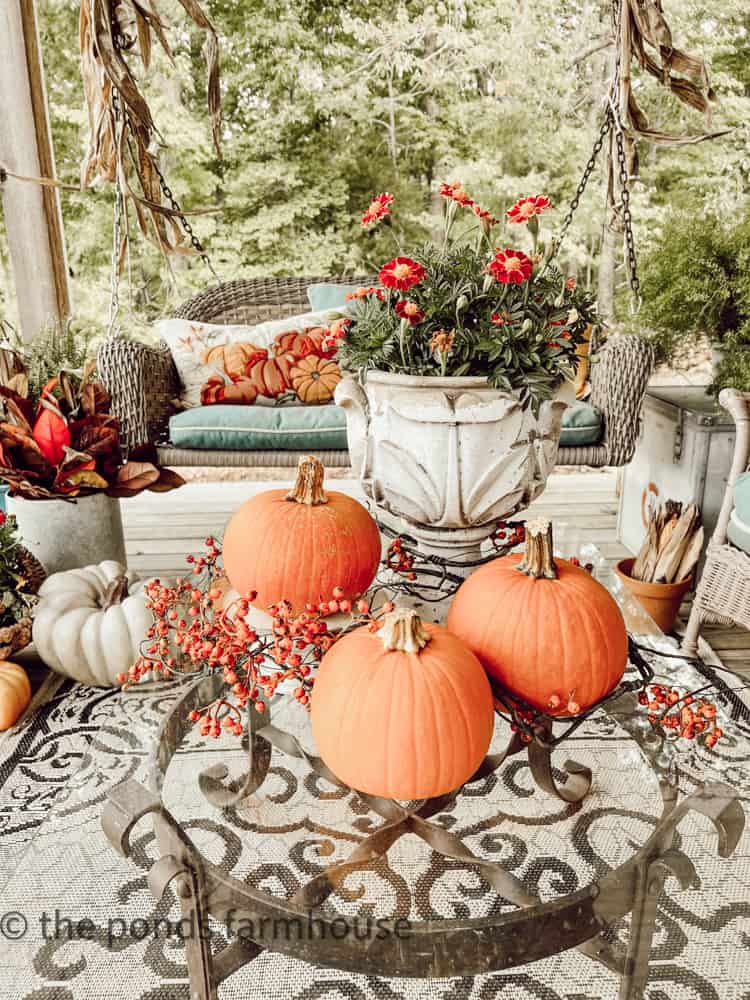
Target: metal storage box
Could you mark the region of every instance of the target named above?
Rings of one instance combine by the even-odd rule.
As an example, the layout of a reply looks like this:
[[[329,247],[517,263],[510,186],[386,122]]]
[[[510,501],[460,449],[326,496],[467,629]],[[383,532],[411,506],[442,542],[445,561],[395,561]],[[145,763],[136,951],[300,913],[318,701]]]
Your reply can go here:
[[[644,401],[640,438],[632,462],[624,468],[621,481],[618,517],[618,539],[632,552],[639,550],[645,535],[645,512],[651,497],[697,503],[702,509],[707,540],[715,527],[731,464],[735,439],[735,426],[729,414],[701,387],[650,387]]]

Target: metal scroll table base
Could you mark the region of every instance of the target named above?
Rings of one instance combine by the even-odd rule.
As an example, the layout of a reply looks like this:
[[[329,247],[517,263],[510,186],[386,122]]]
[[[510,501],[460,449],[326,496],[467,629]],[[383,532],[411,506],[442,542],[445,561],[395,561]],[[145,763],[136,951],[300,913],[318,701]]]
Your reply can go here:
[[[113,791],[103,813],[102,826],[113,847],[126,858],[131,852],[130,833],[143,817],[152,815],[160,856],[147,877],[151,891],[158,901],[170,885],[175,890],[187,928],[185,945],[192,1000],[216,1000],[218,985],[267,948],[312,963],[366,975],[434,978],[477,975],[509,969],[575,948],[621,976],[620,1000],[641,999],[648,979],[648,962],[656,921],[658,900],[667,877],[674,874],[683,889],[698,883],[695,868],[686,854],[674,847],[678,825],[690,811],[709,817],[718,835],[718,855],[729,858],[740,840],[745,816],[732,788],[715,782],[680,800],[674,787],[662,781],[663,815],[642,847],[624,864],[580,890],[544,903],[502,866],[477,856],[455,835],[432,821],[461,791],[405,806],[393,801],[357,793],[384,822],[344,859],[329,866],[287,900],[247,885],[206,860],[162,802],[160,793],[167,768],[189,727],[188,711],[211,700],[222,679],[208,676],[194,685],[176,704],[163,724],[148,788],[132,779]],[[356,917],[319,909],[349,874],[372,864],[409,832],[446,857],[475,866],[500,897],[517,908],[494,916],[413,922],[379,921],[377,927]],[[236,804],[262,787],[273,750],[304,760],[319,775],[340,786],[319,758],[307,754],[294,737],[272,725],[269,715],[252,712],[248,737],[249,768],[242,778],[228,783],[224,765],[212,766],[198,777],[203,795],[220,809]],[[509,756],[526,750],[534,778],[541,788],[567,802],[581,801],[591,785],[591,770],[567,760],[567,782],[557,785],[549,749],[542,735],[526,746],[515,733],[504,753],[487,757],[472,781],[491,775]],[[215,955],[210,942],[209,916],[228,926],[231,942]],[[631,913],[628,945],[624,946],[606,933],[608,926]]]

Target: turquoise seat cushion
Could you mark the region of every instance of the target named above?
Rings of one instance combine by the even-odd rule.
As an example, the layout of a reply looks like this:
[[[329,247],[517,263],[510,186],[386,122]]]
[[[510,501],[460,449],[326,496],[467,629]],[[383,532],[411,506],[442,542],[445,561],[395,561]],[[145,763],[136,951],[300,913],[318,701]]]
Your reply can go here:
[[[735,508],[732,513],[727,529],[727,536],[730,542],[735,546],[750,555],[750,524],[738,515],[738,510]]]
[[[343,409],[334,404],[275,407],[271,406],[241,406],[220,404],[193,408],[174,415],[170,421],[170,435],[172,444],[176,447],[188,449],[245,451],[264,450],[345,450],[347,446],[346,420]]]
[[[603,421],[601,413],[589,403],[581,401],[569,406],[563,414],[560,447],[573,447],[596,444],[600,441],[603,431]]]
[[[353,284],[318,283],[307,286],[307,294],[313,312],[348,308],[349,304],[346,300],[346,295],[361,286]]]
[[[750,526],[750,473],[747,472],[740,475],[735,484],[734,491],[735,510],[740,520]]]

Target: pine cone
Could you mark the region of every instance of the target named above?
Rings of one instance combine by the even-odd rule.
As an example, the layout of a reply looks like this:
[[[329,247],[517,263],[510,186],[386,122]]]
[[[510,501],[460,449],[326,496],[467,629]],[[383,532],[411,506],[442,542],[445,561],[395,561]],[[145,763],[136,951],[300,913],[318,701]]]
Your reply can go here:
[[[17,567],[25,580],[23,588],[24,592],[30,594],[36,594],[47,576],[43,566],[35,556],[25,548],[21,547],[18,553]]]

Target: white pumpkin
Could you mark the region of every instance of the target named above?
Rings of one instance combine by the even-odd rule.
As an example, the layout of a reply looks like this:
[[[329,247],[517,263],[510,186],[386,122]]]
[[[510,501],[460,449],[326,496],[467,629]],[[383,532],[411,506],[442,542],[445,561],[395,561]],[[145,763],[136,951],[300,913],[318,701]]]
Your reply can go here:
[[[106,561],[99,564],[57,573],[48,577],[39,590],[39,601],[35,611],[32,638],[39,656],[52,669],[81,683],[98,686],[117,686],[117,674],[128,672],[138,656],[147,631],[153,624],[152,614],[146,607],[144,584],[117,562]]]

